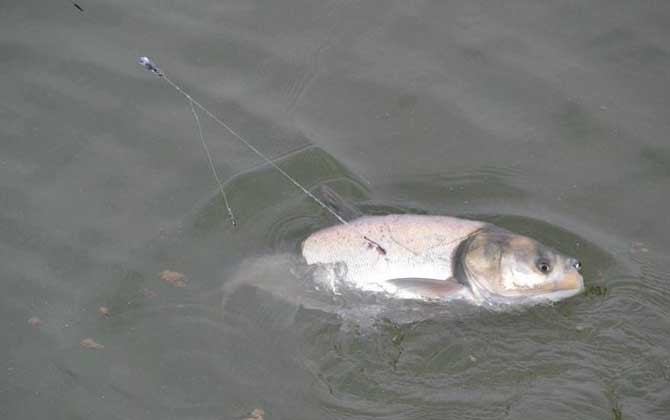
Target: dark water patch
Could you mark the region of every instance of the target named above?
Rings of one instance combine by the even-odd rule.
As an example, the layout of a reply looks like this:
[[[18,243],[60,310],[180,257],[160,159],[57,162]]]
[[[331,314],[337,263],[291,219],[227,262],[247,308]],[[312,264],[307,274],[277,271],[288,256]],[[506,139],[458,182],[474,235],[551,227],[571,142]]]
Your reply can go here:
[[[653,176],[667,178],[670,174],[670,150],[662,147],[650,146],[643,146],[640,152],[640,158],[643,162],[645,167],[649,173]]]
[[[12,186],[0,185],[0,203],[2,203],[0,207],[0,213],[2,217],[12,221],[12,224],[24,222],[31,205],[31,201],[30,198],[26,192]],[[0,167],[3,165],[1,162]]]
[[[240,227],[244,228],[247,221],[254,223],[259,217],[259,213],[291,201],[285,197],[300,197],[308,207],[306,214],[323,214],[327,212],[287,180],[273,168],[264,167],[257,170],[236,176],[227,183],[226,189],[234,211],[240,214]],[[303,185],[310,189],[314,186],[323,183],[337,188],[338,192],[356,201],[366,194],[365,187],[352,173],[319,148],[306,148],[278,160],[279,166]],[[217,225],[226,222],[226,218],[222,217],[220,197],[216,197],[199,211],[193,222],[197,230],[207,233]]]
[[[670,53],[661,47],[640,36],[641,35],[630,28],[622,27],[618,27],[595,36],[589,45],[594,50],[610,63],[614,63],[621,66],[644,68],[648,71],[654,68],[660,70],[666,67],[670,61]]]
[[[319,62],[319,57],[325,46],[314,43],[304,44],[304,50],[293,51],[289,54],[283,54],[259,43],[255,40],[246,39],[234,33],[216,34],[204,39],[200,37],[192,43],[187,49],[190,61],[207,66],[209,61],[219,67],[222,57],[228,64],[228,73],[242,78],[247,97],[257,94],[271,97],[278,103],[277,110],[284,109],[283,117],[288,120],[291,112],[296,108],[303,93],[317,77]],[[217,54],[210,53],[218,50]],[[254,70],[249,72],[249,67]]]
[[[185,61],[195,63],[205,68],[213,66],[219,68],[221,61],[225,61],[229,72],[238,72],[258,66],[258,63],[263,62],[269,52],[257,46],[252,42],[232,38],[228,31],[211,34],[206,38],[197,33],[192,34],[189,41],[183,41],[185,47],[181,50]]]
[[[517,186],[509,180],[515,179],[517,183],[522,175],[514,168],[504,168],[489,166],[484,166],[475,170],[467,169],[414,177],[402,180],[391,180],[388,185],[378,187],[381,191],[388,190],[393,191],[393,194],[384,194],[388,200],[406,204],[413,203],[420,214],[423,210],[418,207],[430,205],[441,208],[444,213],[454,215],[474,206],[483,201],[488,201],[516,203],[524,201],[527,193],[521,186]]]
[[[595,118],[595,116],[578,103],[573,101],[567,101],[559,110],[556,115],[556,124],[564,134],[562,137],[566,140],[573,141],[581,144],[590,143],[594,141],[602,140],[611,133],[604,125]]]
[[[624,44],[629,42],[634,39],[634,33],[630,28],[622,27],[614,28],[595,35],[589,44],[596,49],[607,49],[613,46]]]

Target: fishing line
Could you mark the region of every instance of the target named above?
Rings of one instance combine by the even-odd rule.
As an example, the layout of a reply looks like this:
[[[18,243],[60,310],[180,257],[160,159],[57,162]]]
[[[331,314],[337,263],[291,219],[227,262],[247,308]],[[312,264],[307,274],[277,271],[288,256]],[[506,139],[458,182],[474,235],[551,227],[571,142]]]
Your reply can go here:
[[[249,149],[264,160],[298,188],[321,206],[328,211],[342,223],[347,224],[346,220],[325,204],[280,167],[245,139],[227,124],[211,112],[180,87],[169,79],[148,57],[140,57],[138,63],[164,80],[179,93],[185,97],[190,102],[191,106],[195,105],[216,122],[239,140]]]
[[[273,161],[245,139],[226,123],[211,112],[194,98],[166,76],[163,72],[152,60],[145,56],[138,58],[138,63],[148,70],[167,82],[169,85],[188,100],[195,120],[198,127],[202,146],[207,156],[211,170],[218,184],[233,225],[236,226],[236,220],[230,207],[221,181],[216,172],[214,162],[204,139],[199,118],[195,109],[196,106],[245,145],[250,150],[266,162],[321,207],[326,210],[332,215],[341,223],[345,225],[350,225],[347,221],[334,210],[323,202]],[[364,235],[362,235],[363,239],[367,241],[370,246],[374,248],[382,255],[386,255],[386,251],[380,244]]]
[[[213,175],[216,180],[218,185],[226,207],[230,217],[231,222],[235,227],[237,224],[236,219],[230,206],[225,192],[224,187],[216,171],[214,163],[208,147],[205,141],[201,124],[197,113],[195,109],[193,101],[190,100],[189,102],[191,110],[197,125],[201,142],[202,147],[208,159],[211,171]]]

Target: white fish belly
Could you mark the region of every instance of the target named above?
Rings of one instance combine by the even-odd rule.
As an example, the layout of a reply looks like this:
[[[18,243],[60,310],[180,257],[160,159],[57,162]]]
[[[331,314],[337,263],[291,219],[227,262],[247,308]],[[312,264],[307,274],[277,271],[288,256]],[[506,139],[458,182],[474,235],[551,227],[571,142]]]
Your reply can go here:
[[[393,293],[399,292],[388,280],[403,278],[422,278],[445,280],[452,277],[452,255],[455,249],[468,235],[484,226],[485,223],[442,216],[395,215],[386,216],[369,216],[357,219],[347,224],[330,227],[314,233],[303,242],[302,253],[308,264],[340,264],[342,280],[353,286],[365,290]],[[378,244],[384,251],[370,244],[366,237]]]

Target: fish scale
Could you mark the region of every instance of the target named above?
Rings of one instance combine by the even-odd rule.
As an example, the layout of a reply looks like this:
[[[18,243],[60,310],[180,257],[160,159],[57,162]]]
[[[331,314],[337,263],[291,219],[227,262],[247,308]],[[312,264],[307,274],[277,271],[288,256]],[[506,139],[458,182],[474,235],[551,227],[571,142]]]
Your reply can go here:
[[[346,262],[347,269],[344,281],[363,290],[396,293],[398,288],[388,280],[411,277],[446,280],[452,277],[452,255],[462,239],[485,225],[485,223],[444,216],[390,215],[363,217],[350,222],[346,225],[333,226],[314,233],[303,242],[302,253],[308,264],[324,264]],[[373,248],[361,237],[361,233],[367,236],[372,236],[387,251],[385,256]]]

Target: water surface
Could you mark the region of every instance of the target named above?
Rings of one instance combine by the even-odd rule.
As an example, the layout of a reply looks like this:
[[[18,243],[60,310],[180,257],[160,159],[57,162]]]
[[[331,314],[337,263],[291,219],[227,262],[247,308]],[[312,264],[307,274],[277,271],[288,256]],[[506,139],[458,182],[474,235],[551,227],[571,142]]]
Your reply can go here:
[[[1,357],[0,414],[3,418],[108,419],[240,419],[259,407],[268,419],[500,419],[665,419],[670,411],[670,291],[668,263],[670,225],[664,211],[670,206],[670,48],[670,7],[663,2],[573,1],[306,1],[78,1],[84,13],[67,1],[24,1],[0,5],[0,277],[5,290],[0,299]],[[558,304],[501,312],[459,304],[447,305],[400,301],[356,293],[334,296],[313,288],[297,254],[300,241],[312,231],[337,222],[212,121],[201,115],[204,132],[240,223],[232,227],[205,160],[188,103],[170,87],[135,63],[138,55],[150,55],[172,79],[316,193],[325,186],[368,215],[401,212],[454,215],[483,219],[531,236],[583,260],[588,293]],[[163,269],[184,273],[187,287],[176,287],[159,279]],[[84,338],[91,338],[105,348],[81,349]]]

